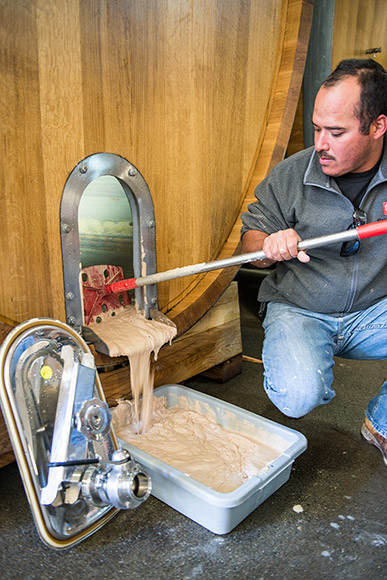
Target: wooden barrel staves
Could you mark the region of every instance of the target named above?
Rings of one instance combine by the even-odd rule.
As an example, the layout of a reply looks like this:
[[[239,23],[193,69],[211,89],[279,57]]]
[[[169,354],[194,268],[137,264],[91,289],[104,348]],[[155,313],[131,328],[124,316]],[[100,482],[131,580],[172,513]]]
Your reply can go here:
[[[155,209],[157,271],[230,257],[239,251],[240,215],[252,198],[255,186],[285,154],[301,86],[313,7],[311,0],[173,0],[69,0],[61,3],[50,0],[2,0],[0,7],[1,30],[0,53],[2,88],[0,138],[1,181],[0,288],[0,320],[19,323],[33,317],[51,317],[66,321],[59,220],[61,199],[66,180],[80,161],[96,153],[110,153],[126,159],[140,171],[149,186]],[[197,324],[202,337],[208,333],[203,321],[235,276],[235,269],[226,269],[163,283],[158,286],[159,309],[175,321],[184,340],[201,344],[191,331]],[[185,379],[171,372],[188,352],[185,343],[178,356],[166,347],[167,358],[161,361],[159,382]],[[128,381],[128,371],[122,368],[102,384],[109,396],[123,395],[120,385]],[[190,359],[190,375],[197,374],[202,359],[195,352]],[[211,351],[216,352],[222,342],[227,355],[228,337],[218,335]],[[101,358],[99,366],[109,368],[113,361]],[[104,241],[115,242],[111,231]],[[91,235],[90,244],[98,243]]]
[[[230,256],[238,251],[240,216],[256,185],[284,154],[298,98],[308,42],[312,5],[308,0],[193,1],[141,0],[52,2],[48,0],[3,0],[1,4],[2,136],[0,143],[2,170],[2,210],[0,298],[0,315],[19,323],[32,316],[50,316],[65,320],[59,224],[59,207],[65,180],[79,161],[96,152],[108,152],[122,156],[138,168],[147,182],[155,205],[158,271]],[[236,272],[230,269],[159,284],[159,308],[175,320],[181,333],[194,324],[220,296]]]

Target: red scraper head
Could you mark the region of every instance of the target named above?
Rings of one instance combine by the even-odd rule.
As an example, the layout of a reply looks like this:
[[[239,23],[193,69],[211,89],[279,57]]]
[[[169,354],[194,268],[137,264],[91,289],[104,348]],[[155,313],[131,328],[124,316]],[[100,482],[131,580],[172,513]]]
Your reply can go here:
[[[119,294],[114,294],[107,292],[106,287],[112,283],[124,279],[123,271],[121,267],[109,265],[99,265],[83,268],[81,272],[83,297],[84,317],[84,323],[87,327],[91,322],[96,322],[98,317],[101,313],[111,311],[114,316],[114,311],[130,304],[130,300],[128,292],[124,291]]]

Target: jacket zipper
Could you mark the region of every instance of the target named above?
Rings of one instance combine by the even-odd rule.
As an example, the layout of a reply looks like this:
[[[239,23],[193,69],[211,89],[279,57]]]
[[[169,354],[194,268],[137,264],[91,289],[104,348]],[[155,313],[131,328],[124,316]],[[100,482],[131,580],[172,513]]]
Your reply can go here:
[[[358,257],[356,253],[353,257],[353,270],[351,280],[350,289],[346,303],[343,310],[343,314],[348,313],[354,302],[356,288],[358,277]],[[367,196],[373,187],[367,189],[362,198],[359,204],[358,209],[364,211],[366,211],[361,207],[364,202]],[[352,203],[353,210],[355,210],[355,207]]]

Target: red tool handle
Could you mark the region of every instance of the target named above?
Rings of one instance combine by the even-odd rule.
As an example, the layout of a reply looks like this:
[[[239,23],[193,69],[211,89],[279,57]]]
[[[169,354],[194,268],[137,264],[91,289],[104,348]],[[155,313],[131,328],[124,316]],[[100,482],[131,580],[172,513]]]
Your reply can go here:
[[[359,240],[384,234],[387,234],[387,220],[382,220],[384,221],[375,222],[363,225],[356,228]]]

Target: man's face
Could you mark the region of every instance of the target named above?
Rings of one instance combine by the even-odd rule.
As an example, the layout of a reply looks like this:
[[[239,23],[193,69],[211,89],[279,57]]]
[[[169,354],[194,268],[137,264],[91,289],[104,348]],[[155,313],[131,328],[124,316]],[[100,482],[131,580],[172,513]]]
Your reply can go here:
[[[318,154],[322,170],[325,174],[333,177],[340,176],[349,172],[362,172],[372,168],[378,160],[381,152],[380,147],[372,136],[374,128],[371,124],[370,135],[365,135],[360,132],[360,121],[355,115],[355,111],[360,99],[360,86],[355,77],[348,77],[330,87],[322,87],[316,96],[313,118],[315,148]]]

